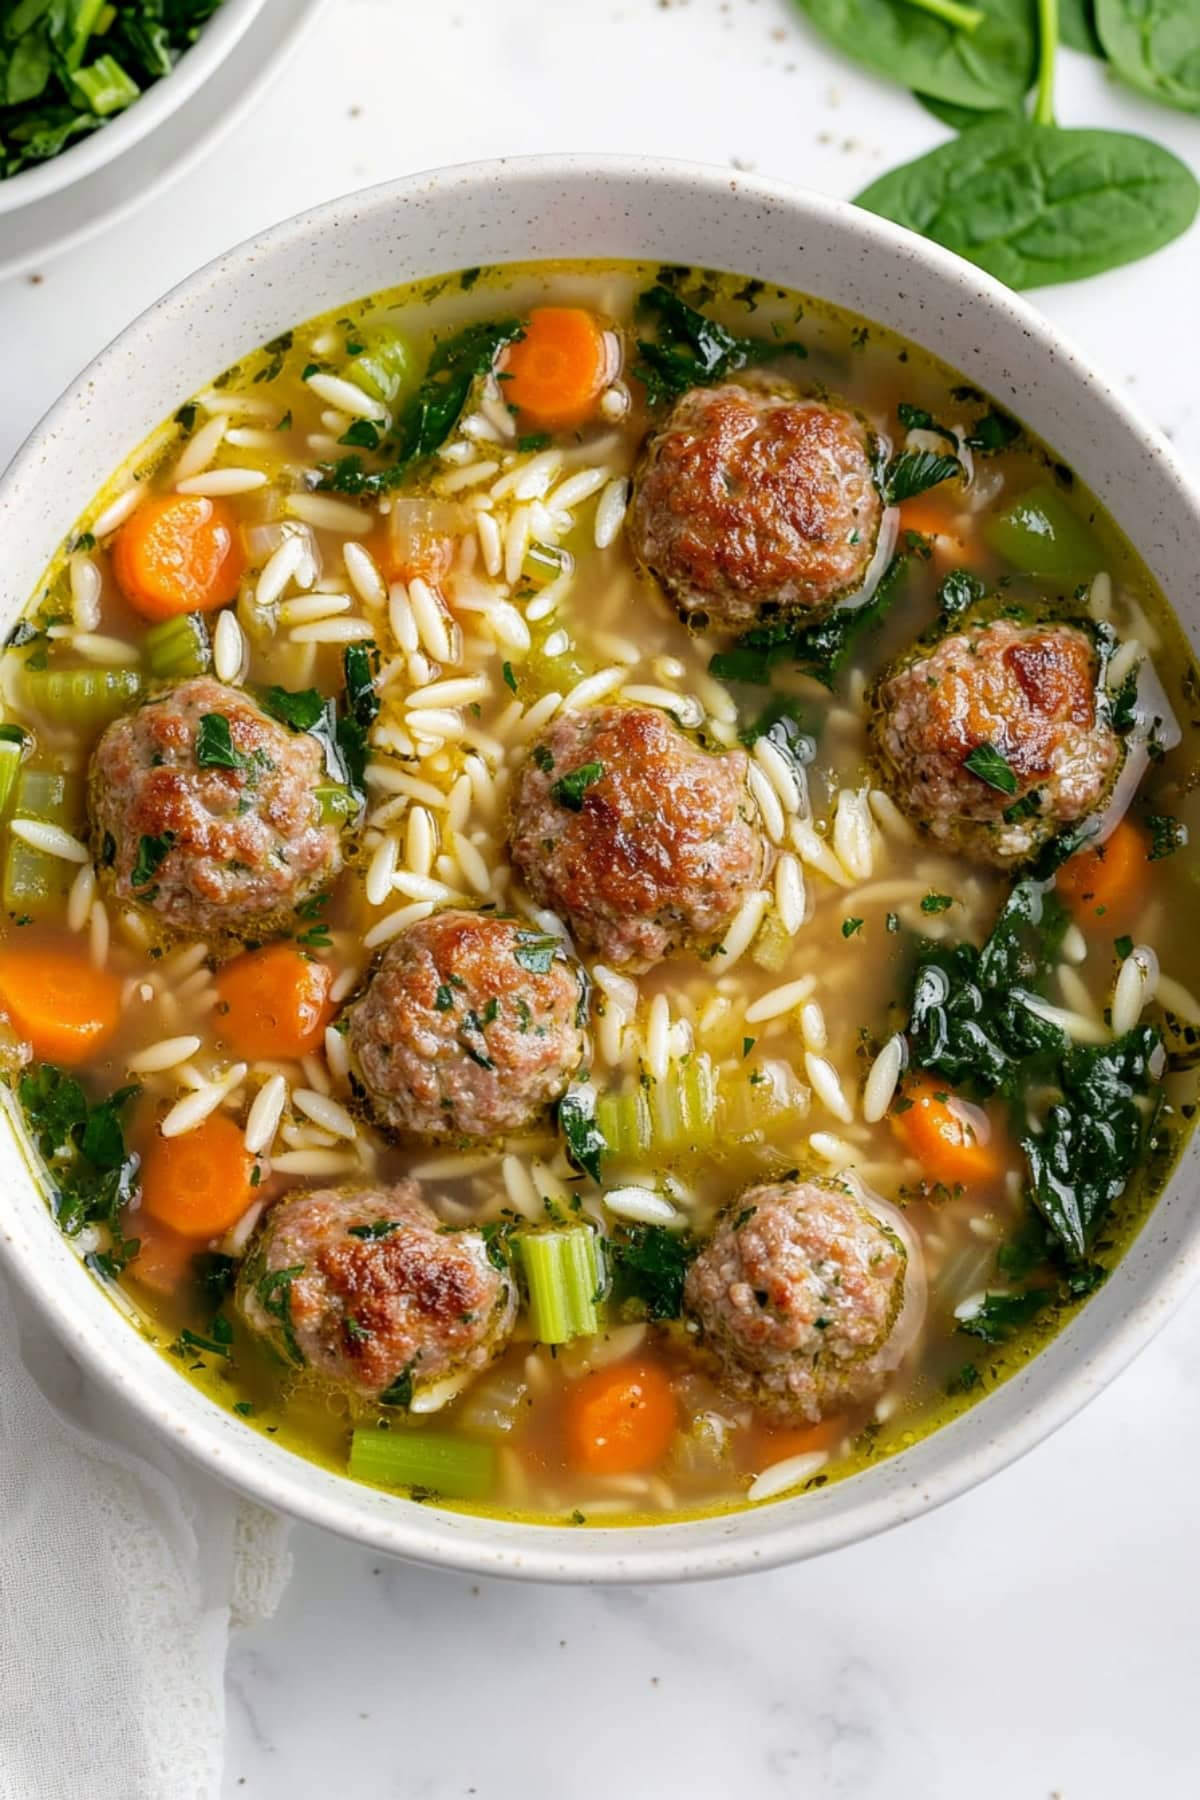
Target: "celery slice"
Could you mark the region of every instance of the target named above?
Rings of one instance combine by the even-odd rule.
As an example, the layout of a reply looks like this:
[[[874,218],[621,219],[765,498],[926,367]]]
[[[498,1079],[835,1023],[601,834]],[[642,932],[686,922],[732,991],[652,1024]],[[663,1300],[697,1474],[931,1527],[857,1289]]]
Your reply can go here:
[[[320,806],[322,823],[339,823],[357,816],[361,803],[352,791],[341,785],[321,785],[315,791]]]
[[[199,614],[182,614],[157,624],[147,631],[143,639],[143,656],[147,671],[153,679],[174,681],[202,674],[209,669],[211,657],[208,629]]]
[[[403,387],[410,386],[417,372],[410,344],[400,333],[390,328],[381,327],[363,336],[364,349],[353,357],[346,371],[348,377],[373,398],[388,406],[394,403]]]
[[[25,672],[23,678],[30,705],[49,723],[56,726],[70,725],[87,731],[100,729],[135,704],[141,693],[141,677],[136,671],[124,668],[112,669],[90,667],[65,670],[51,669]]]
[[[3,901],[6,909],[19,916],[32,916],[62,907],[76,870],[72,864],[48,855],[9,833],[5,850],[3,877]],[[78,778],[57,772],[24,767],[17,777],[13,816],[56,824],[74,832],[82,812],[82,790]]]
[[[574,562],[572,554],[563,547],[534,542],[527,549],[522,565],[522,574],[535,585],[546,585],[573,570]]]
[[[529,1233],[519,1237],[520,1257],[527,1284],[530,1319],[536,1339],[545,1344],[566,1343],[575,1337],[594,1334],[598,1328],[596,1298],[600,1278],[593,1230],[585,1225],[564,1230]]]
[[[596,1122],[612,1155],[632,1159],[649,1149],[652,1129],[649,1106],[644,1093],[639,1088],[622,1094],[604,1094],[598,1098],[596,1106]]]
[[[492,1446],[445,1434],[419,1433],[403,1429],[388,1430],[356,1429],[352,1435],[349,1468],[351,1478],[379,1485],[419,1489],[452,1498],[483,1499],[493,1490],[496,1476],[496,1456]]]
[[[765,919],[750,950],[751,960],[759,967],[772,974],[780,973],[794,949],[794,939],[787,931],[776,913],[771,912]]]
[[[86,67],[77,69],[71,77],[72,83],[82,97],[83,101],[96,116],[105,117],[123,109],[139,98],[141,90],[118,61],[111,54],[104,54]]]
[[[1092,533],[1083,522],[1048,484],[1037,484],[990,518],[982,528],[987,545],[1021,572],[1032,576],[1077,581],[1092,577],[1103,565],[1102,553]]]
[[[13,799],[24,752],[25,734],[20,727],[0,724],[0,817],[5,816]]]

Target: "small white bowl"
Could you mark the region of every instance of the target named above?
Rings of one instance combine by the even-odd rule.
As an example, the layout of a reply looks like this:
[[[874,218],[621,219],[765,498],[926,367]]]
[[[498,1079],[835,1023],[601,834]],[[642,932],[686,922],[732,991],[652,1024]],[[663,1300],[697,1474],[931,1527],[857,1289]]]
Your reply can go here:
[[[963,261],[850,205],[722,169],[613,158],[569,157],[492,163],[418,176],[328,204],[232,250],[174,290],[105,350],[42,422],[0,483],[0,542],[6,547],[1,633],[13,623],[56,547],[100,485],[152,429],[217,372],[297,322],[388,286],[472,266],[544,258],[634,258],[717,267],[817,294],[928,346],[1041,434],[1097,494],[1138,547],[1194,640],[1200,635],[1200,506],[1168,446],[1032,307]],[[705,1578],[795,1561],[879,1531],[953,1497],[1024,1453],[1099,1391],[1152,1336],[1200,1273],[1199,1143],[1194,1137],[1150,1221],[1103,1288],[1032,1363],[961,1418],[903,1453],[820,1491],[706,1519],[637,1528],[547,1527],[453,1512],[366,1488],[297,1457],[208,1399],[140,1336],[83,1267],[52,1221],[10,1130],[0,1128],[0,1254],[84,1367],[118,1391],[175,1446],[256,1499],[375,1548],[438,1566],[548,1580],[624,1581]]]
[[[68,146],[60,154],[0,182],[0,215],[31,205],[92,174],[146,136],[184,104],[231,53],[263,5],[265,0],[224,0],[193,45],[180,58],[171,73],[148,87],[136,101],[96,130]]]

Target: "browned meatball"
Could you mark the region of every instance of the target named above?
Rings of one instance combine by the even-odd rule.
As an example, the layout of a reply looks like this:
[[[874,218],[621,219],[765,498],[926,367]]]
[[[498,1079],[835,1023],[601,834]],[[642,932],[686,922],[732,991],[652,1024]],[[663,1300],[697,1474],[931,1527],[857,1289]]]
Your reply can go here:
[[[742,752],[710,753],[695,746],[657,709],[615,706],[562,714],[542,736],[520,770],[515,786],[510,832],[511,856],[537,902],[565,916],[579,942],[617,966],[647,968],[680,947],[702,945],[719,936],[761,874],[765,851],[744,791],[748,760]]]
[[[584,975],[557,940],[512,919],[452,909],[413,924],[390,944],[362,999],[350,1011],[349,1045],[372,1109],[382,1123],[395,1131],[442,1137],[488,1137],[526,1127],[543,1108],[563,1094],[583,1055]]]
[[[475,1231],[445,1231],[413,1180],[387,1187],[341,1187],[282,1199],[270,1210],[246,1261],[239,1286],[239,1304],[251,1328],[269,1338],[284,1358],[362,1395],[402,1404],[432,1384],[483,1369],[506,1344],[516,1313],[516,1294],[510,1274],[492,1264],[483,1237]]]
[[[1088,633],[1069,624],[1020,624],[1002,619],[957,630],[880,680],[871,732],[886,786],[904,812],[934,838],[1001,867],[1021,863],[1062,828],[1085,817],[1104,802],[1123,757],[1122,741],[1097,709],[1098,656]]]
[[[341,869],[341,847],[337,826],[323,823],[315,791],[323,778],[323,753],[315,737],[289,732],[241,691],[204,676],[180,684],[107,727],[96,748],[89,773],[92,837],[99,868],[119,899],[138,901],[179,930],[237,932],[281,920]]]
[[[864,423],[847,409],[769,389],[730,384],[687,392],[646,446],[636,478],[628,525],[635,556],[654,574],[682,614],[700,615],[717,628],[742,629],[774,613],[793,613],[813,621],[862,582],[873,555],[883,507],[872,473],[871,443]]]
[[[711,1239],[689,1270],[685,1290],[685,1307],[700,1323],[705,1344],[719,1363],[722,1383],[736,1399],[754,1404],[779,1422],[812,1422],[870,1397],[897,1365],[911,1339],[911,1318],[897,1329],[906,1304],[909,1249],[897,1229],[876,1214],[846,1184],[831,1180],[788,1181],[750,1189],[724,1210]],[[912,1302],[923,1303],[923,1286]]]

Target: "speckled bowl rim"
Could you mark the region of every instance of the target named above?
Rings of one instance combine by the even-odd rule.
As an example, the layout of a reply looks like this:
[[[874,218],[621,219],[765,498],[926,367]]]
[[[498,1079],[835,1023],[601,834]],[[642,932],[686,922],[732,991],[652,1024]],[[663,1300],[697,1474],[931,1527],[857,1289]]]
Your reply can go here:
[[[1161,579],[1193,640],[1200,618],[1192,545],[1200,541],[1200,505],[1170,447],[1030,304],[946,252],[855,208],[779,182],[705,166],[612,156],[563,156],[489,162],[416,175],[323,205],[249,240],[183,282],[104,350],[38,426],[0,483],[0,542],[21,544],[3,623],[15,616],[54,548],[90,494],[76,464],[130,453],[144,434],[129,394],[148,362],[197,335],[217,335],[226,353],[205,365],[202,381],[277,330],[387,283],[354,275],[371,258],[373,231],[398,247],[393,282],[506,259],[626,255],[734,269],[854,305],[854,294],[882,279],[886,303],[856,308],[922,342],[906,309],[916,306],[946,360],[1029,420],[1101,495]],[[710,1578],[766,1568],[816,1555],[886,1529],[949,1500],[1023,1455],[1100,1391],[1154,1334],[1200,1275],[1200,1211],[1194,1205],[1200,1144],[1193,1140],[1133,1247],[1079,1316],[1027,1367],[969,1412],[898,1456],[814,1493],[708,1519],[632,1529],[544,1526],[453,1512],[362,1487],[294,1455],[209,1400],[130,1327],[57,1232],[9,1130],[0,1128],[0,1256],[77,1359],[198,1465],[260,1502],[380,1551],[440,1568],[544,1580],[604,1582]],[[405,225],[446,248],[415,267],[404,261]],[[153,424],[191,391],[187,385],[153,404]],[[235,322],[239,306],[259,321],[256,337]],[[1070,402],[1078,422],[1045,429]],[[816,263],[798,277],[794,265],[811,247]]]
[[[60,154],[0,182],[0,216],[34,205],[93,175],[124,152],[145,139],[188,100],[234,50],[264,4],[264,0],[223,0],[222,6],[168,74],[146,89],[134,103],[99,129],[71,143]]]

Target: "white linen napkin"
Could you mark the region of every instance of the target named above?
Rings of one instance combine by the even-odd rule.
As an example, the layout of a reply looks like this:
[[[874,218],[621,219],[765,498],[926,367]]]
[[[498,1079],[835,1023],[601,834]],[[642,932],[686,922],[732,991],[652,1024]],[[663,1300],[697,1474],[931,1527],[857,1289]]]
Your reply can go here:
[[[120,1402],[91,1383],[18,1295],[0,1279],[0,1800],[219,1800],[224,1736],[224,1667],[230,1626],[271,1616],[290,1574],[286,1521],[238,1497],[177,1457]]]

